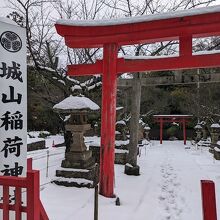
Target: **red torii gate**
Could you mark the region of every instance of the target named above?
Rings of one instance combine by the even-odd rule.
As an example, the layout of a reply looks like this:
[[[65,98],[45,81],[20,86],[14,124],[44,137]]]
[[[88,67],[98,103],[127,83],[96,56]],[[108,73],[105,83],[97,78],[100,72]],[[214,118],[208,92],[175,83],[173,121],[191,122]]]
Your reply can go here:
[[[160,123],[160,144],[162,144],[163,134],[163,123],[168,122],[170,123],[175,122],[182,123],[183,127],[183,131],[184,145],[186,145],[186,124],[192,116],[193,115],[154,115],[155,121]]]
[[[99,60],[94,64],[72,65],[68,66],[68,74],[74,76],[79,76],[95,74],[102,74],[102,117],[100,163],[100,194],[110,198],[114,196],[114,162],[115,130],[116,100],[117,75],[126,72],[154,71],[211,67],[215,67],[220,66],[220,54],[192,54],[192,38],[215,36],[220,35],[220,6],[195,9],[187,11],[187,10],[178,12],[132,18],[126,18],[115,20],[93,21],[79,21],[59,20],[55,25],[58,33],[65,38],[66,45],[71,48],[90,48],[103,47],[103,60]],[[117,58],[119,46],[141,43],[151,43],[171,40],[179,40],[179,54],[175,57],[171,57],[148,59],[129,59]]]

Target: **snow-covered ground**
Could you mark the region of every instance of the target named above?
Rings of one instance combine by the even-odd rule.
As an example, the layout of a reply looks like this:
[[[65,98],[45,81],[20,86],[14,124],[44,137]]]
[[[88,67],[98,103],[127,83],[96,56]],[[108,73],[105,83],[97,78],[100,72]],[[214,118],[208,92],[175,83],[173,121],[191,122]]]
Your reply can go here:
[[[151,145],[147,146],[146,153],[144,148],[141,155],[138,159],[138,162],[141,168],[141,175],[137,177],[124,175],[124,166],[120,165],[115,165],[115,193],[120,198],[121,206],[115,206],[115,199],[109,199],[99,196],[99,219],[108,220],[116,218],[122,220],[143,220],[147,219],[156,220],[202,220],[200,179],[208,179],[213,180],[216,184],[216,192],[218,208],[218,216],[220,216],[220,162],[213,159],[212,155],[208,152],[208,148],[201,148],[197,149],[188,143],[191,148],[187,150],[181,141],[165,141],[161,146],[158,141],[153,141]],[[28,157],[33,157],[33,168],[41,170],[41,198],[50,220],[70,220],[74,219],[93,220],[94,189],[79,188],[68,188],[49,183],[55,177],[55,170],[60,167],[61,162],[64,157],[65,147],[56,148],[52,147],[53,143],[63,143],[63,137],[59,135],[46,137],[46,144],[49,149],[28,152]],[[100,139],[93,137],[87,137],[86,142],[90,144],[94,142],[98,143]],[[48,161],[48,170],[47,167],[47,159]]]
[[[146,154],[143,150],[142,156],[138,158],[138,162],[141,168],[141,175],[137,177],[124,175],[124,166],[120,165],[115,165],[115,193],[120,198],[121,206],[115,206],[115,199],[108,199],[99,195],[99,220],[105,220],[119,219],[122,220],[202,220],[200,179],[209,179],[215,181],[218,206],[218,216],[220,216],[220,162],[213,160],[212,155],[208,152],[208,148],[195,149],[192,145],[190,149],[186,149],[181,141],[164,141],[163,146],[155,141],[152,145],[147,147]],[[55,174],[55,170],[59,167],[64,156],[65,147],[53,148],[51,146],[53,137],[49,137],[48,145],[49,149],[49,160],[48,177],[46,177],[47,150],[42,150],[28,153],[28,157],[33,157],[34,161],[33,163],[34,169],[41,169],[41,198],[45,208],[51,220],[70,220],[74,219],[89,220],[93,220],[94,189],[79,188],[68,188],[49,183]],[[56,140],[63,137],[55,136]]]

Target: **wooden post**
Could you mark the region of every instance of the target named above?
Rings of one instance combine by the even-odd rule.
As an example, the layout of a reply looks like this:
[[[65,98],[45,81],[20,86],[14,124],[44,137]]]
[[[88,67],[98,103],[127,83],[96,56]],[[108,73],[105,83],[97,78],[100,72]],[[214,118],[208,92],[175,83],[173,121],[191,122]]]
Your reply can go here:
[[[21,202],[22,197],[21,195],[22,191],[20,187],[16,187],[15,192],[15,212],[16,220],[21,220],[21,215],[22,217],[21,209],[20,211],[22,204],[22,200]]]
[[[160,144],[162,144],[163,134],[163,120],[164,119],[160,118]]]
[[[182,124],[183,122],[183,133],[184,141],[184,145],[186,145],[186,122],[184,118]]]
[[[3,220],[9,220],[9,186],[3,186]]]
[[[98,184],[95,185],[94,198],[94,220],[98,220]]]
[[[106,197],[114,197],[114,164],[115,132],[116,110],[117,79],[116,70],[117,65],[116,65],[118,49],[118,44],[104,44],[103,68],[102,91],[102,107],[101,130],[101,138],[100,161],[100,194]]]
[[[40,220],[40,188],[39,175],[39,171],[28,171],[27,174],[27,212],[27,219],[30,220]]]
[[[215,185],[213,181],[203,180],[201,180],[202,199],[203,215],[203,220],[217,220],[216,202],[215,191]]]

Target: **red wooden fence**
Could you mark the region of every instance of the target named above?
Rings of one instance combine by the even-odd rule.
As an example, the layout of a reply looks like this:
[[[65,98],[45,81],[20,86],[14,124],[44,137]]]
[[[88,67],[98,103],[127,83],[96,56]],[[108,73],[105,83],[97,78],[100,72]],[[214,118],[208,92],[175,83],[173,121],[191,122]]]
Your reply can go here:
[[[28,160],[28,166],[27,177],[23,177],[1,176],[0,179],[0,187],[3,187],[3,201],[0,205],[0,209],[4,210],[3,211],[3,219],[1,216],[0,219],[5,220],[11,220],[9,214],[10,210],[15,212],[15,220],[22,220],[22,213],[26,213],[27,215],[27,220],[49,220],[49,219],[46,213],[40,200],[40,188],[39,171],[33,170],[32,169],[32,160]],[[10,187],[14,187],[15,189],[15,200],[14,204],[11,204],[9,200],[9,191]],[[23,205],[22,202],[22,188],[27,190],[26,191],[26,201],[27,205]]]
[[[215,192],[215,185],[213,181],[205,180],[201,180],[202,199],[203,215],[203,220],[217,220],[216,199]]]

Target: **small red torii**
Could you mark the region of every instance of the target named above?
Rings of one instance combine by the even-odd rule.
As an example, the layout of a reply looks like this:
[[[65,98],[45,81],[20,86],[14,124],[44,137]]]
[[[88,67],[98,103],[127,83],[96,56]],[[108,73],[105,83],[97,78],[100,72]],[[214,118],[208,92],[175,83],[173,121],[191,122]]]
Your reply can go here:
[[[167,122],[171,123],[174,122],[181,123],[183,127],[183,131],[184,145],[186,145],[186,124],[189,120],[189,119],[193,117],[192,115],[155,115],[153,116],[156,122],[160,123],[160,144],[162,144],[163,136],[163,124]]]
[[[68,75],[75,76],[79,76],[97,74],[102,74],[102,104],[101,137],[100,164],[100,194],[109,197],[114,197],[114,158],[115,136],[116,101],[117,83],[117,75],[126,72],[154,71],[169,70],[216,67],[220,66],[220,53],[192,54],[192,39],[201,37],[220,36],[220,5],[214,7],[210,7],[167,13],[156,15],[128,18],[108,20],[90,21],[79,21],[59,20],[55,25],[58,33],[65,38],[66,45],[71,48],[90,48],[103,47],[103,60],[99,60],[94,64],[68,65]],[[118,50],[120,46],[142,43],[152,43],[172,40],[179,40],[179,55],[172,57],[155,57],[154,59],[126,58],[118,58]]]

